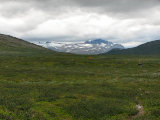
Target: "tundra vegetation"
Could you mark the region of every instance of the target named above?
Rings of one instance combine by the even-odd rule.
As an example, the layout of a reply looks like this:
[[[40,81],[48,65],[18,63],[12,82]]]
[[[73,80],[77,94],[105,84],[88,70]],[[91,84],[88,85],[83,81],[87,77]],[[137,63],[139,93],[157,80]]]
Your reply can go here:
[[[137,120],[160,120],[160,56],[133,56],[123,55],[99,55],[93,56],[77,55],[53,52],[39,47],[34,47],[32,45],[24,42],[30,46],[24,45],[7,42],[0,44],[0,119],[5,120],[126,120],[130,119]],[[144,109],[144,114],[135,117],[139,112],[136,107],[139,101]],[[139,61],[144,64],[139,67]]]

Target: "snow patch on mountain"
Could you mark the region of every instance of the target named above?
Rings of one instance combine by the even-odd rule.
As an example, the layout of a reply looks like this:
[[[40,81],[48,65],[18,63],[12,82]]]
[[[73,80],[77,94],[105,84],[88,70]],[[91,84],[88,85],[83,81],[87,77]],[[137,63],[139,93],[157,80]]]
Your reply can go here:
[[[64,52],[76,54],[80,54],[93,55],[99,54],[106,53],[111,50],[114,49],[124,49],[124,47],[123,46],[119,44],[115,44],[111,42],[105,40],[99,39],[95,39],[97,40],[90,40],[83,42],[61,42],[49,41],[42,43],[38,43],[38,45],[40,45],[46,48],[60,52]]]

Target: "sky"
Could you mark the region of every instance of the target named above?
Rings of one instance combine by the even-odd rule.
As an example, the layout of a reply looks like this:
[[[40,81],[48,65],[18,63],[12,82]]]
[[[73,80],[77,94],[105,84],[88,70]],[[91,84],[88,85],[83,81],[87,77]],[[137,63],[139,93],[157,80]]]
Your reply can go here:
[[[101,38],[112,42],[121,44],[127,47],[133,47],[146,42],[154,40],[160,39],[160,0],[0,0],[0,33],[7,34],[18,37],[31,42],[40,41],[71,41],[75,42],[88,40],[93,39]]]

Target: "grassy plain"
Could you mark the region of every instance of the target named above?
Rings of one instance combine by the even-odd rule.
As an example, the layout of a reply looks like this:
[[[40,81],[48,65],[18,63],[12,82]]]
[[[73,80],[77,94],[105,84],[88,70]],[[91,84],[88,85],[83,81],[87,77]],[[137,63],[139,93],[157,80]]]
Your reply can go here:
[[[5,120],[126,120],[131,116],[137,115],[138,111],[136,108],[137,100],[141,102],[144,107],[145,115],[132,119],[137,120],[160,120],[160,57],[156,56],[127,56],[109,55],[87,56],[58,53],[42,50],[31,50],[0,51],[0,119]],[[143,66],[138,66],[139,60],[143,63]]]

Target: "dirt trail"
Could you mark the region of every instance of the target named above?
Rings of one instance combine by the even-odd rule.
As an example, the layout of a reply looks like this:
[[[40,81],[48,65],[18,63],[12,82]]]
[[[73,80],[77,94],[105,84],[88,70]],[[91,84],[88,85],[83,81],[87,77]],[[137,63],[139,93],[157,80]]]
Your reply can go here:
[[[136,104],[136,109],[139,111],[136,115],[132,116],[131,116],[127,119],[125,120],[131,120],[135,118],[137,118],[145,114],[144,108],[141,102],[137,100],[138,104],[137,106]]]

